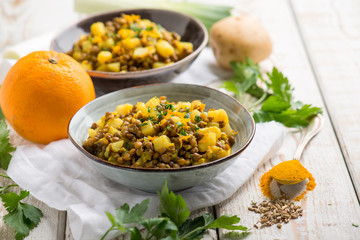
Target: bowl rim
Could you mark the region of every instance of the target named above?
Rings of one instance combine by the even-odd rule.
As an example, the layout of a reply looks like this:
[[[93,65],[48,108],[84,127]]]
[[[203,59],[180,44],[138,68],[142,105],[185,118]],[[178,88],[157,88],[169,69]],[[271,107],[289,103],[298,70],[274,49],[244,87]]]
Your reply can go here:
[[[109,167],[115,167],[115,168],[127,171],[144,172],[177,172],[188,171],[205,168],[220,164],[237,156],[246,149],[253,139],[255,134],[256,129],[256,125],[254,120],[252,116],[248,110],[236,99],[228,94],[216,89],[206,86],[194,84],[180,83],[159,83],[155,84],[150,84],[137,86],[123,89],[106,94],[95,99],[91,101],[78,110],[72,117],[68,124],[67,129],[68,137],[73,144],[87,157],[97,163],[99,163]],[[123,166],[114,164],[93,155],[87,151],[75,141],[71,135],[70,130],[70,125],[72,121],[75,116],[80,110],[93,103],[94,100],[103,98],[108,96],[117,94],[122,91],[127,90],[152,86],[156,86],[159,85],[179,85],[191,87],[194,86],[209,89],[209,90],[218,92],[225,95],[242,107],[251,119],[252,131],[249,137],[244,145],[240,149],[233,153],[223,158],[218,159],[207,163],[197,165],[189,166],[178,168],[137,168],[129,166]]]
[[[169,65],[158,68],[148,69],[139,71],[125,72],[125,73],[90,70],[86,70],[90,76],[102,78],[105,77],[101,75],[107,75],[105,79],[114,80],[119,80],[139,77],[150,74],[150,75],[172,70],[177,68],[182,65],[182,63],[189,61],[198,55],[204,48],[207,44],[209,39],[209,35],[207,30],[204,24],[199,20],[189,15],[185,14],[181,12],[171,10],[154,8],[131,8],[127,9],[120,9],[116,10],[104,11],[98,13],[92,14],[76,22],[69,25],[56,33],[52,39],[50,43],[50,50],[55,51],[54,47],[56,39],[57,39],[68,30],[93,18],[98,17],[104,15],[111,15],[111,14],[127,12],[131,13],[131,11],[154,11],[169,12],[173,14],[178,14],[190,19],[196,23],[201,29],[204,34],[203,40],[197,49],[190,54],[184,58]]]

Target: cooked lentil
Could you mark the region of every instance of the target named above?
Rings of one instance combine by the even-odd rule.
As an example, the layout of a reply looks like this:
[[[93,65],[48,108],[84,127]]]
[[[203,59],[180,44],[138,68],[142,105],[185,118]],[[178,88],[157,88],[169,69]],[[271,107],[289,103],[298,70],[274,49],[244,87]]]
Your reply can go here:
[[[117,165],[146,168],[178,168],[206,163],[227,156],[231,153],[231,148],[235,141],[234,135],[236,134],[231,128],[227,114],[223,109],[211,109],[205,112],[205,104],[198,100],[190,102],[178,102],[176,103],[167,101],[166,96],[151,98],[147,103],[139,102],[135,105],[129,104],[118,105],[115,112],[108,112],[98,121],[92,124],[88,130],[89,136],[83,144],[84,148],[93,155]],[[217,122],[223,122],[223,129],[216,126]],[[196,121],[202,117],[203,121]]]
[[[82,64],[81,65],[87,70],[93,70],[115,72],[120,72],[137,71],[161,67],[171,64],[184,58],[193,52],[193,43],[181,41],[181,37],[177,33],[168,31],[159,25],[147,19],[143,19],[138,15],[130,14],[132,15],[123,14],[119,17],[115,17],[112,21],[102,22],[97,22],[92,24],[88,35],[82,34],[78,42],[74,44],[73,49],[67,53]]]

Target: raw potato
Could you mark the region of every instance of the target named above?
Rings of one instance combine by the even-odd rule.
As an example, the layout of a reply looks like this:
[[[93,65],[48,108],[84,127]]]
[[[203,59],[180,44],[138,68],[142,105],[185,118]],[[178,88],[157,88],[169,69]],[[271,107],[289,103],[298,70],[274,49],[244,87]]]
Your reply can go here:
[[[268,57],[272,51],[272,45],[270,37],[260,22],[247,16],[242,16],[238,17],[227,17],[214,24],[210,31],[210,45],[217,60],[220,66],[227,69],[231,69],[230,62],[233,61],[244,61],[248,57],[249,57],[256,62],[258,62]]]

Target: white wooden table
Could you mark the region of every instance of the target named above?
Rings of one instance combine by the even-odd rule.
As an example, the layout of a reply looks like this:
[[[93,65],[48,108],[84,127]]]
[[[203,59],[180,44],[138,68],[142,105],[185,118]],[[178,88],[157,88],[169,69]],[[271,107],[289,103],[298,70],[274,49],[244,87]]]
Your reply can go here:
[[[304,216],[284,225],[280,230],[276,226],[262,229],[253,229],[247,239],[360,239],[360,227],[356,228],[352,224],[360,224],[360,103],[360,0],[271,0],[243,1],[238,3],[252,15],[260,19],[271,36],[274,48],[271,57],[262,63],[265,68],[274,65],[287,75],[295,89],[296,97],[304,102],[320,106],[324,109],[325,127],[308,146],[302,157],[302,162],[315,177],[317,186],[301,204],[305,212]],[[300,134],[289,132],[284,145],[276,157],[263,163],[245,185],[240,188],[230,199],[208,209],[218,216],[224,214],[238,214],[241,218],[241,224],[251,228],[260,216],[247,210],[251,200],[260,201],[264,199],[258,186],[261,175],[280,161],[291,158]],[[27,200],[41,209],[44,215],[39,226],[33,230],[27,239],[36,240],[73,239],[67,223],[66,213],[54,210],[32,197]],[[4,31],[3,21],[13,21],[10,16],[1,15],[7,12],[9,6],[21,8],[24,2],[8,3],[4,2],[0,4],[1,31]],[[0,221],[0,239],[13,239],[13,232]],[[226,239],[225,231],[210,232],[205,239]],[[0,42],[0,47],[6,46],[7,38],[3,36]],[[7,213],[0,205],[0,217]],[[26,24],[18,30],[25,32]],[[33,0],[37,2],[45,2],[41,0]]]

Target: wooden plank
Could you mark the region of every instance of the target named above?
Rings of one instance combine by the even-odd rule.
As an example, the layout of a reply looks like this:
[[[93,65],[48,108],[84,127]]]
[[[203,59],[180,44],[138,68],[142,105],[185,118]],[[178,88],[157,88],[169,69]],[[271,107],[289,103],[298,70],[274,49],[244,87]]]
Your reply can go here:
[[[360,134],[360,110],[360,86],[358,82],[360,78],[359,62],[360,54],[360,15],[358,14],[360,10],[360,2],[355,0],[330,0],[332,1],[323,0],[314,2],[306,0],[302,1],[294,0],[292,3],[309,55],[315,69],[319,85],[326,100],[327,108],[331,109],[330,114],[331,119],[336,131],[337,138],[339,142],[355,187],[357,190],[358,197],[360,200]]]
[[[352,226],[352,223],[360,223],[360,207],[339,146],[327,114],[325,110],[325,127],[306,149],[301,161],[315,177],[317,185],[314,191],[308,194],[308,198],[299,203],[304,209],[305,213],[303,217],[283,226],[281,230],[274,226],[254,231],[246,239],[357,239],[360,233],[360,229]],[[270,33],[274,46],[273,53],[269,60],[263,62],[262,66],[267,67],[274,65],[287,75],[295,89],[296,97],[306,103],[312,103],[318,106],[325,107],[322,99],[300,38],[298,30],[293,18],[291,10],[286,0],[276,0],[272,1],[256,0],[257,11],[253,14],[259,17]],[[217,215],[228,214],[238,214],[242,219],[241,223],[251,228],[260,216],[247,210],[251,200],[260,201],[264,199],[258,186],[261,175],[282,160],[291,159],[299,139],[299,133],[293,133],[288,135],[279,154],[269,161],[262,164],[248,182],[243,186],[228,200],[217,206]],[[220,239],[226,239],[226,231],[219,231]]]

